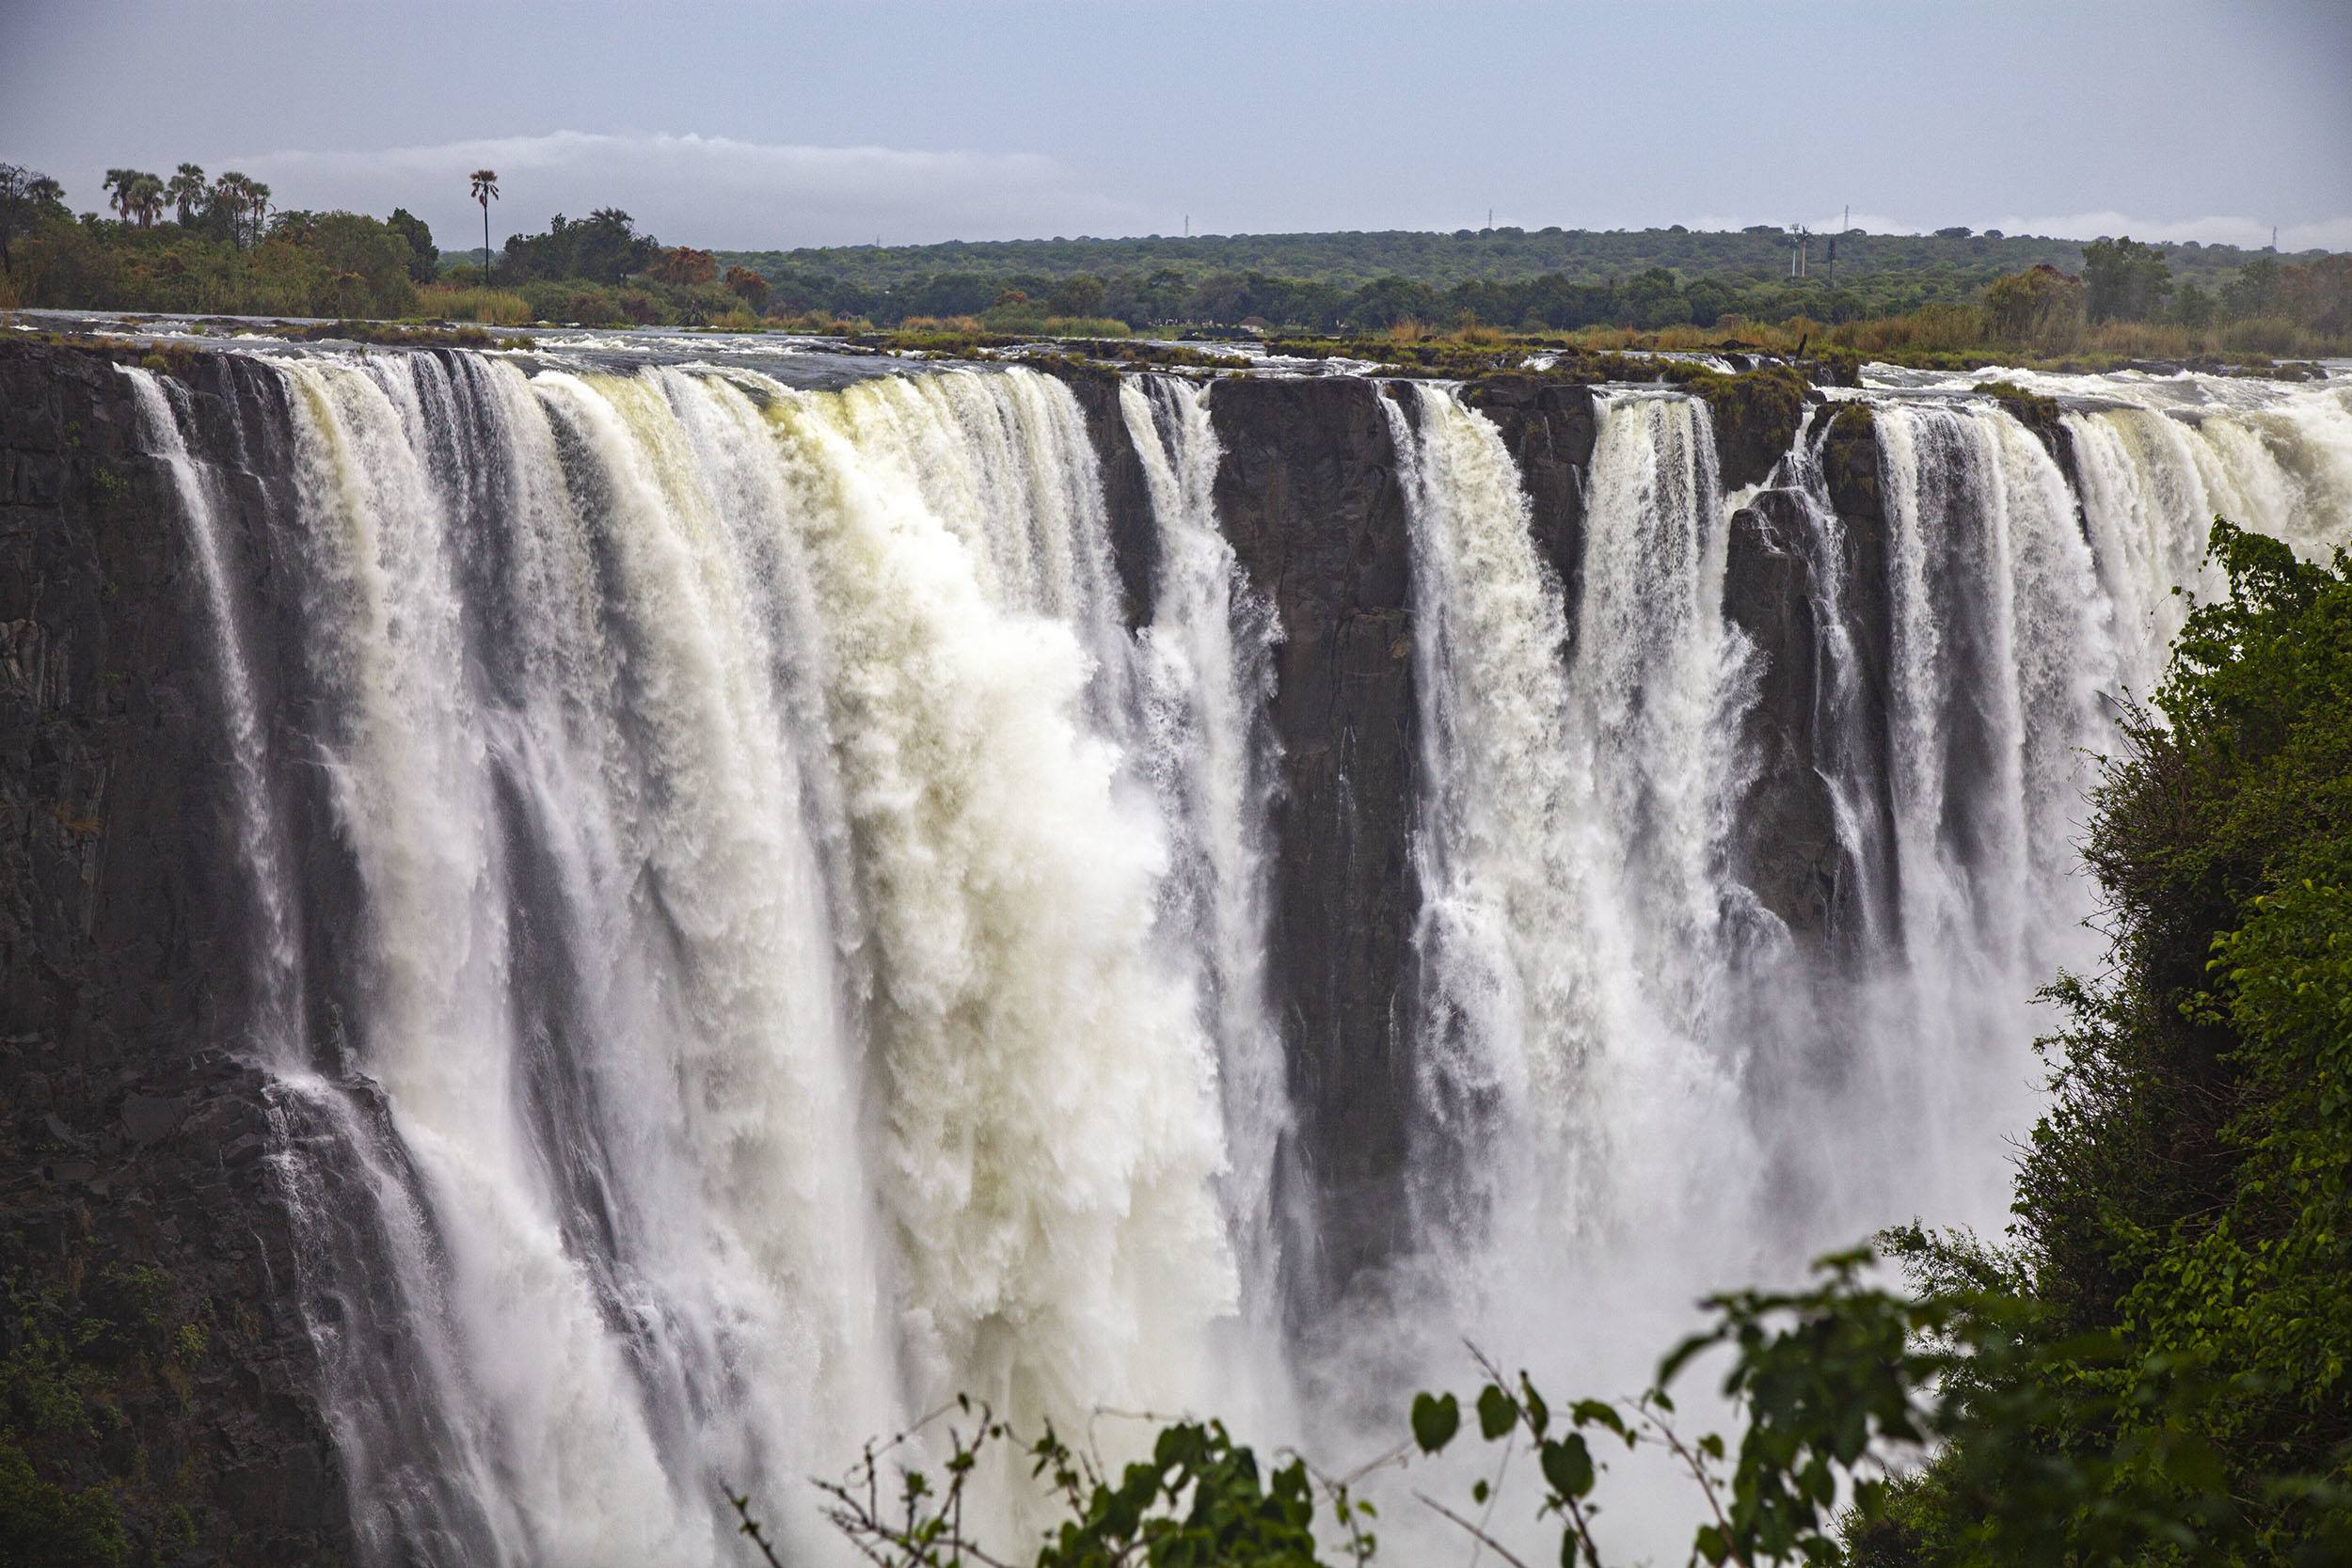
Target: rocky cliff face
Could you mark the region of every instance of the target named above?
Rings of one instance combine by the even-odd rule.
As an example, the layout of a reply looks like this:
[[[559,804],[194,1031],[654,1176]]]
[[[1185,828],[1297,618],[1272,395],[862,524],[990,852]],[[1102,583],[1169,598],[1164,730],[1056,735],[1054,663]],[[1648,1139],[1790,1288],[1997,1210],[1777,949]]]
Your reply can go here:
[[[1840,763],[1820,752],[1832,726],[1830,682],[1835,678],[1821,657],[1825,631],[1841,631],[1851,649],[1853,711],[1844,735],[1867,736],[1860,771],[1869,780],[1886,780],[1886,673],[1892,629],[1886,590],[1886,521],[1880,502],[1877,449],[1867,408],[1848,406],[1830,418],[1818,450],[1824,489],[1836,517],[1838,546],[1834,557],[1817,559],[1807,546],[1811,526],[1798,494],[1766,490],[1730,520],[1724,612],[1754,642],[1760,657],[1759,692],[1746,721],[1747,747],[1758,768],[1733,842],[1740,876],[1801,943],[1827,943],[1851,957],[1864,904],[1885,901],[1888,866],[1851,865],[1840,849],[1825,773]],[[1874,787],[1864,798],[1881,816],[1879,842],[1892,842],[1887,794]],[[1841,626],[1825,628],[1820,617],[1839,614]],[[1832,594],[1825,575],[1843,586]]]
[[[130,385],[103,357],[65,348],[0,347],[0,1271],[6,1275],[7,1422],[50,1483],[110,1488],[146,1560],[314,1563],[342,1556],[343,1513],[330,1443],[314,1407],[315,1369],[292,1287],[297,1262],[268,1155],[273,1140],[261,1076],[230,1056],[242,1015],[243,918],[218,745],[213,660],[169,472],[148,454]],[[181,367],[225,419],[237,372],[234,360],[200,356]]]
[[[8,1278],[9,1423],[38,1453],[42,1476],[72,1487],[107,1485],[162,1561],[331,1562],[349,1550],[342,1481],[315,1400],[319,1370],[300,1310],[265,1085],[232,1057],[247,1016],[245,907],[220,741],[216,657],[169,472],[145,451],[131,385],[99,354],[16,343],[0,347],[0,1263]],[[1314,1245],[1295,1247],[1294,1307],[1311,1315],[1376,1266],[1397,1240],[1409,1102],[1415,886],[1410,849],[1420,765],[1406,514],[1381,389],[1360,379],[1231,379],[1217,386],[1210,412],[1225,453],[1215,501],[1242,564],[1282,620],[1274,722],[1281,747],[1273,971],[1298,1124],[1284,1169]],[[1788,497],[1766,494],[1735,519],[1726,605],[1767,657],[1752,734],[1763,765],[1735,847],[1760,898],[1804,941],[1834,937],[1858,869],[1839,864],[1813,752],[1819,694],[1813,580]],[[262,518],[289,481],[278,382],[234,356],[178,356],[211,460],[231,453],[221,527],[264,703],[294,736],[305,733],[308,676],[271,653],[295,644]],[[1588,388],[1512,376],[1469,388],[1520,464],[1541,547],[1577,603],[1597,404]],[[1821,461],[1844,532],[1852,626],[1873,710],[1883,715],[1887,626],[1876,451],[1867,416],[1831,425]],[[1148,494],[1109,373],[1071,370],[1103,463],[1119,571],[1135,625],[1151,617],[1156,558]],[[1804,400],[1777,385],[1717,391],[1725,485],[1755,483],[1787,446]],[[303,866],[321,905],[303,921],[314,1040],[334,1037],[347,923],[332,906],[350,867]],[[336,856],[322,783],[289,774],[276,782],[314,855]]]
[[[1370,382],[1233,380],[1218,387],[1210,412],[1225,455],[1215,493],[1219,516],[1250,579],[1274,601],[1282,624],[1274,723],[1282,750],[1273,953],[1298,1136],[1291,1169],[1301,1179],[1319,1248],[1299,1272],[1296,1300],[1319,1300],[1389,1249],[1399,1217],[1410,1066],[1403,1022],[1409,1015],[1415,888],[1409,852],[1418,741],[1404,503],[1388,421]]]

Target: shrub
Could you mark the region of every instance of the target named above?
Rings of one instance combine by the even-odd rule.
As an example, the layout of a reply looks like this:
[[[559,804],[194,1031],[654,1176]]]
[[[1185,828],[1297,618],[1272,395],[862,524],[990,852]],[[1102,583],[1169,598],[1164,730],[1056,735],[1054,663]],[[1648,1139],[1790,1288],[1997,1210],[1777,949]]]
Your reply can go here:
[[[471,322],[498,325],[522,325],[539,318],[524,294],[506,290],[436,283],[417,292],[420,310],[427,319]]]
[[[2085,322],[2085,289],[2080,279],[2044,263],[2024,272],[2005,276],[1987,287],[1983,295],[1987,332],[1995,340],[2043,354],[2066,352],[2079,344]]]
[[[534,320],[588,326],[624,325],[628,319],[621,308],[617,291],[595,282],[575,278],[531,281],[519,290]]]
[[[130,1559],[130,1545],[117,1504],[107,1492],[96,1486],[72,1494],[38,1477],[26,1453],[13,1442],[0,1437],[0,1563],[54,1568],[119,1568]]]

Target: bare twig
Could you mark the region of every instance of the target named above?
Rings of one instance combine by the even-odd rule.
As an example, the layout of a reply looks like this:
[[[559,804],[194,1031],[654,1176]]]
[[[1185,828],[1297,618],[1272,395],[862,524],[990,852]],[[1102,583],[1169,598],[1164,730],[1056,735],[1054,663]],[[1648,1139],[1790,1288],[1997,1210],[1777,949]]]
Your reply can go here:
[[[1702,1461],[1679,1437],[1674,1428],[1645,1402],[1640,1407],[1642,1419],[1656,1430],[1663,1442],[1698,1481],[1713,1513],[1719,1529],[1735,1560],[1743,1568],[1752,1568],[1751,1559],[1739,1549],[1732,1527],[1722,1506],[1718,1490]]]
[[[1530,1568],[1525,1562],[1478,1525],[1418,1490],[1413,1496],[1421,1502],[1465,1530],[1485,1546],[1492,1549],[1514,1568]]]
[[[739,1495],[729,1486],[725,1491],[730,1502],[741,1520],[739,1533],[748,1536],[760,1552],[771,1568],[782,1568],[781,1562],[763,1532],[761,1526],[749,1511],[749,1494]]]

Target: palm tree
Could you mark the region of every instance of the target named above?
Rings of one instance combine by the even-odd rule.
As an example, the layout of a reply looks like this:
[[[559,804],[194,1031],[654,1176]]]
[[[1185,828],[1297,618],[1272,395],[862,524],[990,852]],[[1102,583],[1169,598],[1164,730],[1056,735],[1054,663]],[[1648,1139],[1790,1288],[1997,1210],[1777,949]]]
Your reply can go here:
[[[208,191],[205,174],[201,167],[192,163],[182,163],[166,188],[175,210],[177,223],[184,227],[190,224],[204,203]]]
[[[134,169],[119,167],[108,169],[102,187],[111,193],[109,204],[123,221],[128,221],[130,214],[130,194],[140,172]]]
[[[257,245],[263,236],[271,195],[270,187],[265,182],[248,182],[248,196],[254,217],[254,238]]]
[[[142,230],[150,229],[160,217],[166,204],[166,184],[156,175],[141,172],[132,181],[127,204],[130,212],[135,214]]]
[[[483,277],[485,288],[489,284],[490,249],[489,237],[489,202],[500,196],[497,172],[487,168],[479,168],[469,175],[471,195],[483,207],[485,229]]]
[[[253,183],[248,177],[238,171],[225,171],[215,180],[214,187],[214,202],[229,215],[231,242],[242,243],[243,217],[248,206]]]

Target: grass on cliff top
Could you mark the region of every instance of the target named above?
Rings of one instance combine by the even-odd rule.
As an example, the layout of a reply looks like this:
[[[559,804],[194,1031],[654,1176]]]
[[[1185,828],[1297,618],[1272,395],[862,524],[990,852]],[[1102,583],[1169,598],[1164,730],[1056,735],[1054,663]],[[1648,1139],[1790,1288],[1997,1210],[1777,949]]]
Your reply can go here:
[[[1801,317],[1774,324],[1726,317],[1711,327],[1678,325],[1652,330],[1597,326],[1564,332],[1511,332],[1480,324],[1439,329],[1409,319],[1381,331],[1332,337],[1277,333],[1266,345],[1279,353],[1369,359],[1406,373],[1479,374],[1514,368],[1530,354],[1562,355],[1556,375],[1617,359],[1622,366],[1645,365],[1633,379],[1651,379],[1660,370],[1645,356],[1664,354],[1755,354],[1805,360],[1846,375],[1870,360],[1926,370],[1972,371],[1990,366],[2090,374],[2157,361],[2202,371],[2314,379],[2321,372],[2293,359],[2352,354],[2352,340],[2327,338],[2276,321],[2246,321],[2196,329],[2165,323],[2107,322],[2086,328],[2076,343],[2058,353],[1996,341],[1976,307],[1932,306],[1903,315],[1830,325]]]

